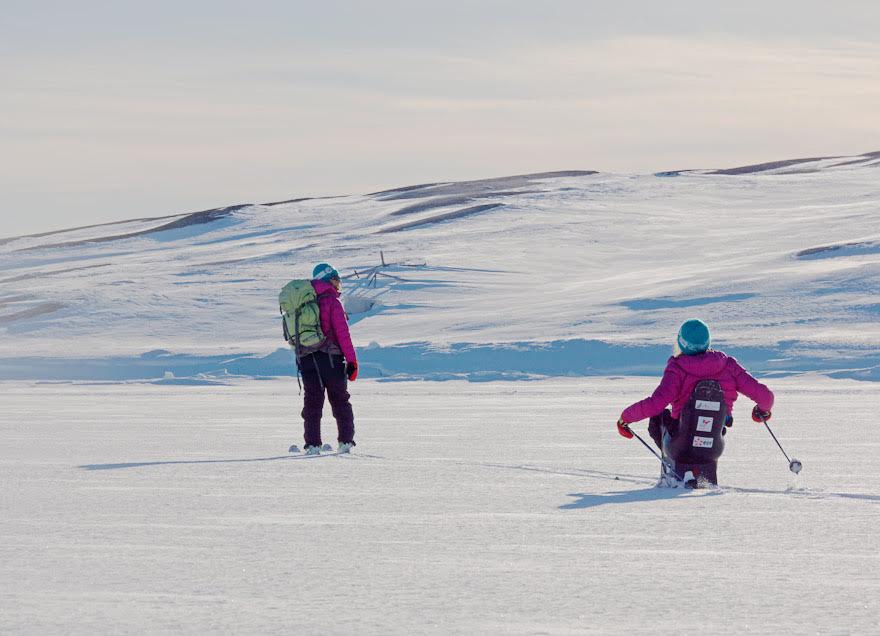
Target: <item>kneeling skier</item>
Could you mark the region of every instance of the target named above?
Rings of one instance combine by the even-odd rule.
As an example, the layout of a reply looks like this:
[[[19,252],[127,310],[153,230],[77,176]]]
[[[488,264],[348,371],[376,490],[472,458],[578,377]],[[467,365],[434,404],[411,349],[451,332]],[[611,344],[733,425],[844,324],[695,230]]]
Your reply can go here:
[[[671,477],[692,487],[701,481],[717,484],[716,466],[724,447],[723,436],[733,420],[729,414],[740,392],[757,403],[751,417],[756,422],[769,421],[775,398],[770,389],[752,376],[733,358],[719,351],[709,349],[711,340],[708,326],[699,319],[691,319],[681,324],[672,356],[668,361],[660,383],[651,396],[633,404],[624,410],[617,423],[619,433],[626,438],[634,437],[628,425],[649,417],[649,433],[664,457],[661,485],[671,485]]]

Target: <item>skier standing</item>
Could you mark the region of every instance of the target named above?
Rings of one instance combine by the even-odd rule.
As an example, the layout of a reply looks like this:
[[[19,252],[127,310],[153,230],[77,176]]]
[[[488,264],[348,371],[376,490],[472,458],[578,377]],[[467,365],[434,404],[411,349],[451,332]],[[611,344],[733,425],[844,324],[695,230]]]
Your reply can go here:
[[[304,403],[302,413],[306,454],[319,454],[322,447],[321,422],[325,392],[338,428],[339,453],[348,453],[354,445],[354,417],[346,381],[355,381],[358,374],[357,358],[351,339],[345,311],[339,299],[341,284],[338,272],[329,264],[321,263],[314,268],[311,283],[316,295],[319,309],[320,323],[325,339],[319,350],[301,357],[298,362],[304,388]]]
[[[623,411],[617,423],[618,431],[623,437],[632,438],[633,434],[628,425],[649,417],[649,434],[665,455],[664,436],[669,447],[675,447],[670,442],[679,432],[686,433],[685,428],[691,426],[690,422],[678,422],[684,409],[693,418],[694,404],[718,404],[717,410],[725,414],[724,421],[715,427],[715,458],[711,459],[711,481],[715,483],[714,474],[715,463],[724,446],[721,438],[733,421],[729,414],[740,392],[756,402],[751,418],[757,422],[769,420],[775,397],[767,386],[759,382],[734,359],[719,351],[709,349],[711,340],[708,327],[701,320],[691,319],[683,323],[679,330],[673,356],[669,358],[660,383],[651,396],[633,404]],[[719,397],[723,394],[723,403],[694,400],[695,389],[703,380],[713,380],[720,386]],[[712,447],[711,437],[699,436],[686,445],[696,447],[704,442],[708,447]],[[699,418],[706,420],[706,428],[696,430],[712,430],[707,418]]]

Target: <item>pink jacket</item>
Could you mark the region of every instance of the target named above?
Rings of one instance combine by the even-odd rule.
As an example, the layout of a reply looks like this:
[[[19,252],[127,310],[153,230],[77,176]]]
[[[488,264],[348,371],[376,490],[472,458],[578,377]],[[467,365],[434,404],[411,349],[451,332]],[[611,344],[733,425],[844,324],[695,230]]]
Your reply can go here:
[[[351,339],[346,316],[344,309],[339,299],[340,293],[328,282],[316,279],[311,281],[317,295],[322,329],[329,345],[337,347],[342,352],[347,362],[356,362],[357,358]]]
[[[710,350],[704,353],[692,356],[684,355],[669,358],[661,382],[651,396],[633,404],[623,411],[622,418],[626,423],[633,423],[659,414],[671,403],[671,413],[674,418],[678,417],[696,385],[700,380],[713,379],[718,381],[724,393],[729,414],[740,392],[755,401],[761,410],[771,411],[774,401],[774,395],[765,385],[760,383],[743,368],[735,359],[719,351]]]

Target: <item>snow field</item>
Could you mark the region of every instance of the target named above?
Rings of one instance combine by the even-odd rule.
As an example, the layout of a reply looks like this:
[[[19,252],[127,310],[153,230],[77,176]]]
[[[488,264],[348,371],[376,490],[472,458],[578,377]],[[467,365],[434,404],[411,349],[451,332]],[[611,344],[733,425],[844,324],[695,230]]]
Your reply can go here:
[[[669,346],[681,321],[698,315],[712,327],[715,343],[737,356],[754,347],[748,367],[756,372],[835,371],[856,379],[878,378],[880,262],[877,152],[858,157],[783,163],[724,174],[713,171],[682,172],[677,176],[606,174],[535,175],[407,188],[381,193],[243,206],[181,217],[190,225],[168,229],[168,220],[144,220],[0,241],[0,378],[14,380],[123,380],[161,377],[169,369],[179,377],[224,375],[224,366],[213,358],[254,358],[238,375],[279,376],[272,354],[283,347],[276,294],[291,278],[308,276],[316,262],[330,262],[346,276],[342,299],[353,308],[373,307],[367,312],[352,311],[352,335],[367,374],[378,378],[389,355],[399,359],[389,375],[429,378],[419,358],[422,349],[516,346],[520,352],[517,368],[539,359],[548,376],[632,374],[632,368],[615,366],[616,354],[631,347]],[[544,365],[544,346],[559,342],[603,345],[616,350],[578,366],[570,357],[553,357]],[[185,368],[157,368],[152,362],[160,355],[187,356]],[[468,361],[472,371],[500,374],[509,369],[496,361]],[[389,264],[372,283],[353,277],[379,265],[382,250]],[[461,372],[453,363],[430,376]],[[418,223],[408,230],[391,231],[403,223]]]
[[[877,385],[807,376],[767,381],[778,394],[772,426],[789,453],[805,462],[803,474],[793,477],[769,435],[747,417],[752,404],[741,398],[720,470],[721,492],[655,490],[657,462],[637,441],[619,438],[613,424],[622,407],[652,391],[655,378],[595,378],[503,383],[357,381],[352,387],[359,445],[351,456],[297,457],[284,453],[290,443],[302,444],[299,398],[294,380],[240,381],[228,386],[185,386],[4,383],[0,428],[0,560],[0,633],[206,632],[326,634],[402,634],[781,633],[876,633],[880,627],[880,582],[878,575],[880,480],[876,418],[880,408]],[[335,443],[335,425],[326,410],[323,441]]]

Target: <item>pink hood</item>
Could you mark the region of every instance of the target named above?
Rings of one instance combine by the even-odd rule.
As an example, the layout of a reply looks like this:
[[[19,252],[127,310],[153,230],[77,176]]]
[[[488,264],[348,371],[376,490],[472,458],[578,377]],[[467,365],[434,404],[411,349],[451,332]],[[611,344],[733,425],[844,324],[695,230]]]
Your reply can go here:
[[[774,402],[774,395],[765,385],[760,383],[752,376],[733,358],[719,351],[712,350],[693,356],[684,355],[669,358],[660,384],[651,396],[636,403],[624,410],[622,417],[627,424],[660,414],[670,403],[672,416],[677,418],[698,382],[705,379],[713,379],[718,381],[724,393],[729,412],[732,413],[733,405],[740,393],[755,401],[761,409],[767,411],[771,410]]]
[[[341,351],[347,361],[356,363],[356,354],[351,339],[346,316],[344,309],[339,299],[340,294],[331,283],[316,279],[311,281],[317,295],[322,330],[325,335],[329,350],[336,348]]]

